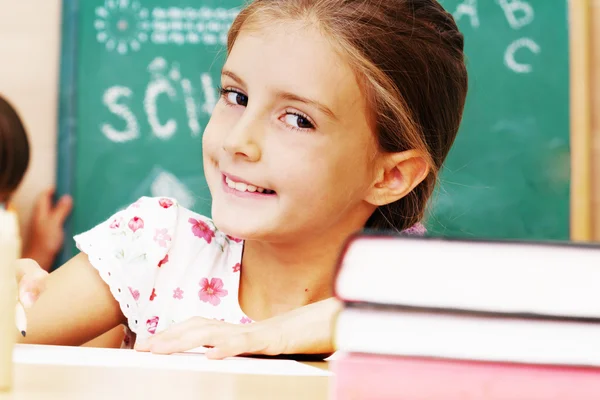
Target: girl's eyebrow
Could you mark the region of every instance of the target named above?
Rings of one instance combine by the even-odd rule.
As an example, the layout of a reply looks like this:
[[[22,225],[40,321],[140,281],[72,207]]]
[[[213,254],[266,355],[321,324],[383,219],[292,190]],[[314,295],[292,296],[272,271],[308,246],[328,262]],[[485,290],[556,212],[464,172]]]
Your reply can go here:
[[[287,92],[282,92],[278,94],[281,99],[300,102],[316,108],[329,117],[334,120],[337,120],[337,116],[332,112],[330,108],[314,100],[306,98]]]
[[[246,85],[244,81],[236,74],[233,72],[229,70],[223,69],[221,73],[222,76],[226,76],[232,79],[242,86],[246,87]]]
[[[313,106],[333,120],[338,120],[337,116],[331,111],[331,109],[319,102],[287,92],[279,92],[278,95],[279,98],[285,100],[300,102],[310,106]],[[221,73],[222,76],[226,76],[232,79],[242,87],[247,87],[246,83],[238,75],[231,71],[224,68]]]

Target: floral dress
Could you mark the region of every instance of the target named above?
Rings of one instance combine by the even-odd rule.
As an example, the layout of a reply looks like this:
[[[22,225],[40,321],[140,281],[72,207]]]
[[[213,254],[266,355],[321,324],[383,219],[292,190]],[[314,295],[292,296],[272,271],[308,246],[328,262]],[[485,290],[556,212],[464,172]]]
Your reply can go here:
[[[138,201],[87,232],[75,236],[75,242],[79,250],[87,254],[91,263],[109,287],[128,322],[122,348],[133,348],[134,337],[146,338],[175,324],[196,316],[216,319],[231,323],[248,323],[253,322],[243,312],[238,301],[239,284],[243,243],[239,240],[228,236],[216,229],[211,219],[202,216],[180,206],[174,199],[141,197]]]

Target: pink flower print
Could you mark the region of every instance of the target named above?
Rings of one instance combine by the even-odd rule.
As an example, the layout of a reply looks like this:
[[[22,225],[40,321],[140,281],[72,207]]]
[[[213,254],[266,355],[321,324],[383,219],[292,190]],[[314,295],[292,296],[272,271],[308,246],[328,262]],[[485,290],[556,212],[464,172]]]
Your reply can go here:
[[[232,241],[236,242],[237,243],[243,242],[242,241],[242,239],[240,239],[233,237],[229,235],[226,235],[226,237]]]
[[[154,289],[153,287],[152,292],[149,299],[151,301],[153,301],[157,296],[155,288]]]
[[[129,221],[128,226],[133,232],[136,232],[138,230],[143,228],[144,226],[144,221],[140,218],[136,216],[137,217],[134,217]]]
[[[161,229],[157,229],[154,237],[154,241],[157,242],[160,247],[162,247],[166,248],[167,246],[167,242],[171,241],[171,237],[168,233],[168,230],[165,228]]]
[[[128,207],[133,208],[139,208],[142,202],[142,199],[138,199],[135,203],[133,203]]]
[[[245,316],[240,320],[241,325],[242,324],[247,324],[252,323],[252,320],[249,318]]]
[[[242,264],[239,263],[235,264],[232,268],[233,272],[235,273],[240,271],[241,269],[241,265]]]
[[[197,220],[193,218],[189,218],[188,222],[192,225],[192,231],[194,235],[199,238],[203,238],[206,242],[210,244],[215,234],[209,226],[204,222],[200,220]]]
[[[219,278],[212,278],[209,283],[208,278],[202,278],[199,284],[201,288],[199,292],[199,299],[204,302],[212,304],[214,306],[218,306],[221,301],[220,297],[224,297],[228,294],[227,290],[223,289],[223,281]]]
[[[138,301],[140,296],[140,294],[138,290],[135,290],[131,288],[133,287],[128,287],[129,290],[131,294],[135,301]]]
[[[156,333],[156,329],[158,324],[159,318],[158,316],[154,316],[146,321],[146,324],[147,330],[150,334],[154,334]]]
[[[173,204],[173,201],[167,198],[162,198],[159,200],[159,204],[162,208],[166,209],[170,208]]]
[[[110,227],[110,229],[118,229],[120,227],[121,221],[120,219],[115,219],[111,222]]]
[[[178,286],[173,292],[173,298],[175,299],[182,300],[183,298],[184,291],[180,288]]]
[[[402,233],[409,235],[418,236],[424,236],[427,232],[426,228],[420,223],[418,223],[403,231]]]
[[[169,258],[168,253],[158,264],[158,268],[162,267],[165,264],[169,261]]]

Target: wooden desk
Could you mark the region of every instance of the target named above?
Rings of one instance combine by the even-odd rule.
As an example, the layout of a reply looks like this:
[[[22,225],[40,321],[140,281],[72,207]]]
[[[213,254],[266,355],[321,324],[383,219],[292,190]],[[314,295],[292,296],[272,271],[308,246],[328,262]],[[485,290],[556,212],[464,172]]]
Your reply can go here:
[[[230,374],[132,368],[84,367],[19,364],[15,370],[15,387],[13,393],[0,395],[0,400],[56,400],[137,399],[148,400],[153,399],[176,400],[190,399],[199,400],[255,400],[275,399],[280,400],[306,399],[315,400],[327,399],[329,394],[329,378],[322,376],[317,377],[273,376]],[[309,365],[327,369],[327,363],[306,363]]]

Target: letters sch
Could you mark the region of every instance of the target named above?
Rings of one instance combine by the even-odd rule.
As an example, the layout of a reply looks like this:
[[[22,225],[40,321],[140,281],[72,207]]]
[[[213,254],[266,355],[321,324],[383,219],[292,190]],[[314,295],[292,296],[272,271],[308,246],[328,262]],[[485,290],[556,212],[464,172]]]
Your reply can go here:
[[[164,58],[158,57],[151,62],[148,67],[150,78],[145,90],[143,104],[144,112],[153,135],[162,140],[169,140],[178,130],[178,121],[172,118],[160,117],[157,105],[158,99],[162,96],[173,103],[180,103],[185,109],[187,117],[187,123],[191,136],[200,136],[201,128],[198,115],[199,111],[210,114],[216,104],[218,97],[212,78],[209,73],[201,73],[199,83],[205,102],[198,107],[198,98],[194,96],[194,90],[191,80],[182,77],[178,65],[174,64],[169,66]],[[102,124],[101,131],[112,142],[121,143],[134,140],[140,137],[139,121],[129,105],[134,92],[127,86],[115,85],[105,91],[103,97],[103,103],[111,113],[123,120],[125,127],[119,130],[108,123]]]

